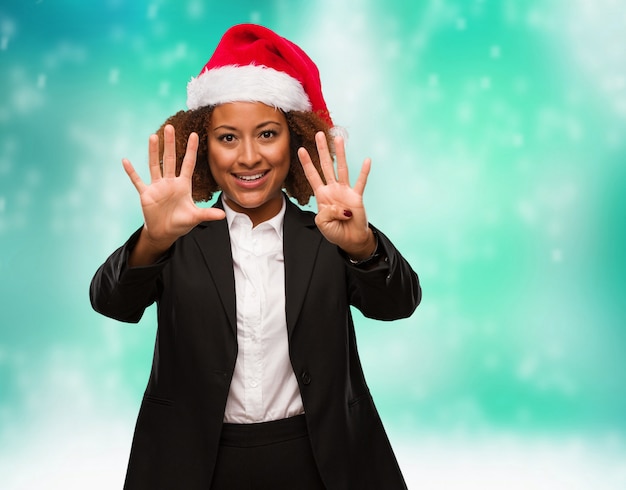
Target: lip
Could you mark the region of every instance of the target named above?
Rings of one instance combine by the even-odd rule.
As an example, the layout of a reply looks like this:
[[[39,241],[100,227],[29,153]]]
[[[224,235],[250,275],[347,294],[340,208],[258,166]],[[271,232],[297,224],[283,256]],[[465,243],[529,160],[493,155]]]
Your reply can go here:
[[[271,172],[268,170],[261,171],[252,172],[244,173],[236,173],[231,174],[236,185],[239,187],[247,189],[254,189],[261,186],[265,184],[269,178]],[[259,176],[258,178],[254,178],[255,176]]]

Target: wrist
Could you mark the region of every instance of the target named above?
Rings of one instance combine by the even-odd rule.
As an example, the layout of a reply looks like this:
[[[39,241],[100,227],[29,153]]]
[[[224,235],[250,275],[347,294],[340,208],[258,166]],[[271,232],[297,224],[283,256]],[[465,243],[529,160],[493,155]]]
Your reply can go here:
[[[368,237],[364,245],[358,249],[350,250],[344,250],[351,263],[356,264],[362,263],[371,260],[376,254],[378,247],[378,236],[372,229],[368,227]]]
[[[138,240],[132,250],[128,260],[128,265],[131,267],[150,265],[158,261],[159,258],[164,255],[171,246],[173,242],[161,240],[156,241],[149,237],[146,227],[144,226]]]

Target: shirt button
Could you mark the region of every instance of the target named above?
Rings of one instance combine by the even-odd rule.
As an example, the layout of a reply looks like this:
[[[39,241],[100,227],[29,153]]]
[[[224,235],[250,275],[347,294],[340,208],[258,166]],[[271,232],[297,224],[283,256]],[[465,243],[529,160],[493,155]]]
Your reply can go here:
[[[301,374],[301,379],[304,385],[309,385],[311,382],[311,378],[310,374],[306,371],[303,371]]]

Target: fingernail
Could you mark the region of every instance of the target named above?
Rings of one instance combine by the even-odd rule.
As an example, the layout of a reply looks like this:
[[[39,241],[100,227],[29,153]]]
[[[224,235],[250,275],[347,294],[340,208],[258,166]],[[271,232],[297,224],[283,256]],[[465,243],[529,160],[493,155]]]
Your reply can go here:
[[[349,218],[352,217],[353,213],[349,210],[344,210],[343,212],[344,216]]]

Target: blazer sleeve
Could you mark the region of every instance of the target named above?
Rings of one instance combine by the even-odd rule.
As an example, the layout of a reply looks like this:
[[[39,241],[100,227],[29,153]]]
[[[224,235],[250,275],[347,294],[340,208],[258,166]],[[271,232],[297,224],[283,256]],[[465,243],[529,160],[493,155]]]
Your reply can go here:
[[[90,286],[90,301],[94,310],[108,317],[125,322],[136,323],[141,319],[146,308],[156,301],[160,293],[161,287],[161,273],[167,265],[171,254],[171,250],[153,265],[142,267],[128,268],[127,263],[129,255],[137,241],[141,230],[137,230],[124,245],[111,254],[95,273]]]
[[[381,320],[392,320],[409,317],[415,310],[421,301],[422,293],[418,277],[409,264],[386,236],[372,225],[369,226],[378,234],[378,247],[377,252],[380,257],[375,263],[365,268],[352,264],[346,259],[350,299],[350,303],[358,309],[365,317]]]

